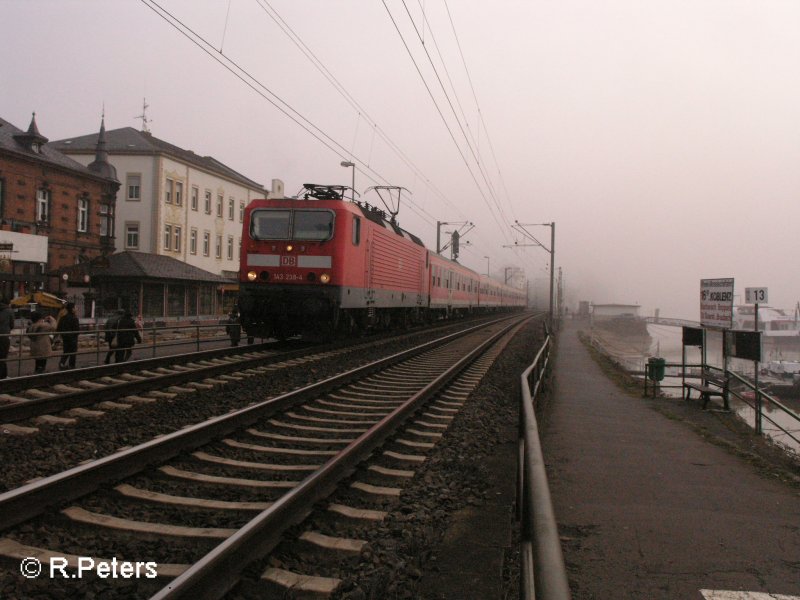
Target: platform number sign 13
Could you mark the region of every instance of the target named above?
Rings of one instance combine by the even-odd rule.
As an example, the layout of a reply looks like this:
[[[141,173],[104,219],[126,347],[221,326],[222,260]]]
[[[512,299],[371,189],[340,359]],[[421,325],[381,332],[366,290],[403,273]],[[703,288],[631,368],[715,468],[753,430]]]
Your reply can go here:
[[[762,287],[747,287],[745,290],[745,302],[748,304],[764,304],[768,302],[768,288]]]

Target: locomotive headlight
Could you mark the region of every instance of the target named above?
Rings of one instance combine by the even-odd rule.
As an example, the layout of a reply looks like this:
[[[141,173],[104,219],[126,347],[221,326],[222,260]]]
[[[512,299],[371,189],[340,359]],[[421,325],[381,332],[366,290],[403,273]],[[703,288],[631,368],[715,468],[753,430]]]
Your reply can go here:
[[[293,246],[290,244],[286,246],[286,250],[287,252],[291,252],[293,250]]]
[[[247,279],[250,281],[255,281],[257,278],[257,273],[254,271],[248,271],[247,275]]]
[[[324,284],[328,283],[330,280],[330,275],[326,273],[322,273],[324,274],[320,275],[320,282]]]

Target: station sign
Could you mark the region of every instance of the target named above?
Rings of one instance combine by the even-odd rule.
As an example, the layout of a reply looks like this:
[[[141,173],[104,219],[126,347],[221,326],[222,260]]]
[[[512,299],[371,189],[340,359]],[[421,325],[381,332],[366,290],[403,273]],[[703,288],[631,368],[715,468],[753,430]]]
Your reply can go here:
[[[764,304],[768,303],[768,288],[764,287],[747,287],[745,290],[745,303],[750,304]]]
[[[702,279],[700,293],[700,307],[701,323],[703,327],[722,329],[728,329],[732,328],[734,280],[733,278],[721,278],[719,279]]]

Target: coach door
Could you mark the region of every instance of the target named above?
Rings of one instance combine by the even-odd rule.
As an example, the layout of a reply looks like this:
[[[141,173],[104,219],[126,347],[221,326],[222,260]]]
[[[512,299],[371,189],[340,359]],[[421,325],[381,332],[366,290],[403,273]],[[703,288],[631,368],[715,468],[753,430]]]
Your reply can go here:
[[[374,275],[374,252],[372,235],[370,236],[366,243],[365,266],[366,271],[364,280],[366,284],[365,299],[366,306],[374,306],[375,300]]]

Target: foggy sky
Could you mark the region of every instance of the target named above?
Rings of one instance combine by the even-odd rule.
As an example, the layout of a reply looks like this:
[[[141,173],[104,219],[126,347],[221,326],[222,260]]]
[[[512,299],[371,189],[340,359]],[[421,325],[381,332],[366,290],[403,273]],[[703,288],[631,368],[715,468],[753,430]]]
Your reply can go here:
[[[0,116],[25,129],[34,110],[41,133],[52,140],[96,132],[104,106],[107,129],[141,125],[142,101],[147,97],[151,133],[163,140],[217,159],[267,187],[278,177],[292,195],[306,182],[350,185],[351,172],[338,164],[343,160],[357,161],[356,190],[389,183],[410,189],[399,214],[401,225],[435,247],[436,221],[474,221],[460,262],[486,273],[488,255],[493,275],[502,277],[503,267],[521,267],[536,285],[547,282],[549,254],[541,248],[503,248],[528,243],[511,224],[556,222],[556,264],[562,268],[569,308],[581,300],[642,304],[642,313],[698,319],[700,278],[735,277],[737,295],[747,286],[768,286],[771,305],[791,309],[800,298],[797,231],[800,217],[800,4],[792,0],[539,1],[417,0],[257,0],[158,0],[159,4],[211,43],[218,58],[228,57],[255,78],[254,87],[266,97],[272,91],[299,114],[304,129],[183,36],[140,0],[0,0],[5,27],[0,42]],[[272,7],[330,73],[327,79],[267,14]],[[423,50],[427,49],[450,96],[445,96]],[[527,228],[549,247],[549,228]],[[469,74],[468,80],[445,7],[450,13]],[[324,143],[307,132],[315,126]]]

